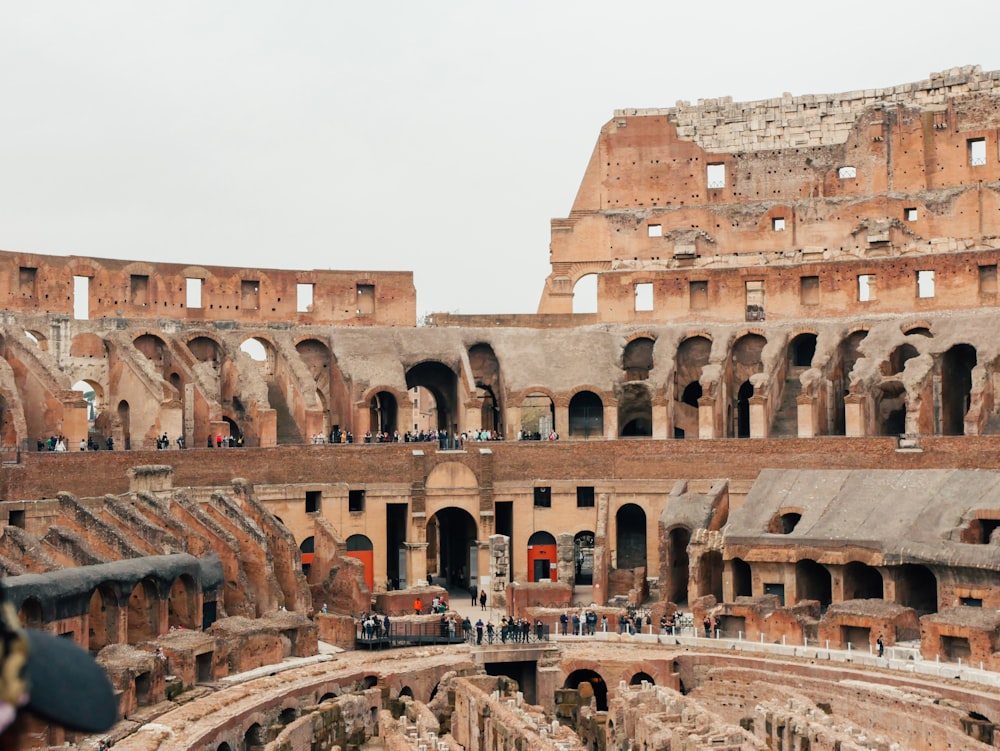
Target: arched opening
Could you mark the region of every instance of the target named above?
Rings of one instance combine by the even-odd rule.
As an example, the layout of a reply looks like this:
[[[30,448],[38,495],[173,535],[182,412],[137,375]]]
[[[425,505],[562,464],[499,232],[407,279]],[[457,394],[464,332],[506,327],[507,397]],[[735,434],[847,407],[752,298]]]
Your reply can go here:
[[[286,726],[294,722],[298,715],[297,709],[293,707],[288,707],[281,711],[278,718],[278,725]]]
[[[168,625],[172,628],[180,628],[193,629],[197,628],[196,595],[196,586],[192,577],[184,573],[175,579],[170,590],[167,603],[168,609]]]
[[[250,337],[243,341],[240,346],[240,350],[249,356],[254,362],[267,364],[271,353],[270,348],[264,342],[259,339]],[[270,371],[270,366],[267,370]]]
[[[903,372],[906,362],[918,356],[920,352],[911,344],[905,343],[893,349],[887,360],[883,362],[880,369],[883,376],[888,376],[896,375]]]
[[[406,384],[408,389],[423,387],[433,396],[436,407],[436,430],[450,437],[457,432],[457,378],[456,373],[440,362],[427,361],[415,365],[406,372]]]
[[[480,426],[482,430],[498,433],[502,437],[504,433],[502,418],[504,407],[501,400],[504,392],[499,362],[491,346],[481,342],[468,349],[469,363],[476,388],[476,397],[480,402]]]
[[[39,600],[33,597],[28,597],[21,605],[18,612],[20,622],[27,628],[41,630],[44,625],[43,609]]]
[[[308,536],[300,543],[299,548],[301,557],[303,574],[308,577],[315,554],[315,540],[314,536]]]
[[[971,404],[972,372],[977,363],[977,353],[975,348],[967,344],[958,344],[948,349],[941,358],[941,434],[946,435],[964,435],[965,429],[964,420]]]
[[[580,531],[574,537],[575,579],[575,584],[586,586],[593,584],[595,535],[592,531]]]
[[[878,416],[879,434],[884,436],[905,434],[906,430],[906,393],[903,384],[898,381],[891,381],[880,384],[878,395]]]
[[[736,436],[740,438],[748,438],[750,434],[750,399],[753,395],[754,390],[752,385],[749,380],[742,383],[739,388],[737,396],[737,406],[736,411],[737,417]]]
[[[882,599],[884,595],[883,579],[881,573],[873,567],[857,561],[852,561],[845,566],[843,575],[844,583],[844,600],[861,599]]]
[[[231,751],[231,749],[230,745],[226,742],[221,742],[218,746],[216,751]]]
[[[577,437],[586,439],[603,437],[603,403],[598,395],[590,391],[581,391],[573,396],[569,405],[569,433],[571,437]]]
[[[585,274],[576,281],[573,290],[572,312],[575,314],[586,313],[596,313],[598,309],[597,274]]]
[[[861,342],[867,337],[868,331],[858,329],[839,343],[837,356],[838,360],[831,375],[831,385],[834,408],[832,418],[832,424],[829,429],[832,435],[845,435],[846,429],[845,403],[844,398],[849,394],[850,380],[850,375],[857,361],[863,357],[859,350]]]
[[[265,745],[265,737],[262,726],[258,723],[254,723],[248,727],[244,735],[244,751],[255,751]]]
[[[619,508],[616,514],[616,536],[617,568],[622,570],[626,569],[645,568],[647,555],[646,542],[646,515],[644,510],[636,504],[628,503]]]
[[[625,347],[623,353],[623,367],[626,381],[636,381],[647,380],[650,372],[654,366],[653,353],[655,341],[647,337],[640,337],[629,342]]]
[[[703,368],[709,362],[712,344],[711,340],[703,336],[693,336],[683,341],[678,347],[675,362],[674,385],[674,437],[698,438],[698,400],[703,395],[700,380]]]
[[[542,393],[535,392],[527,395],[521,404],[520,425],[520,437],[524,440],[545,440],[554,432],[555,414],[554,405],[550,397]]]
[[[832,576],[826,567],[811,559],[804,559],[797,562],[795,567],[796,579],[796,601],[811,600],[818,601],[824,612],[832,602]]]
[[[602,676],[598,673],[589,669],[578,669],[569,674],[562,688],[574,689],[579,692],[581,704],[588,705],[592,697],[595,702],[595,710],[600,711],[608,711],[607,696],[607,686]]]
[[[621,398],[618,405],[618,416],[620,428],[620,436],[627,437],[652,437],[652,410],[650,393],[645,384],[626,384],[623,389]]]
[[[187,347],[195,358],[200,362],[212,364],[217,369],[225,358],[223,350],[215,340],[206,336],[196,336],[187,342]]]
[[[438,510],[427,522],[427,573],[443,578],[447,575],[449,581],[460,581],[464,583],[473,583],[482,572],[478,571],[477,525],[475,520],[466,510],[456,507],[449,507]]]
[[[408,697],[411,701],[414,697],[412,689],[408,686],[404,686],[399,690],[398,698]]]
[[[710,550],[702,554],[698,562],[698,574],[700,586],[700,596],[713,595],[718,603],[723,601],[723,563],[721,551]]]
[[[159,602],[156,584],[151,578],[147,577],[136,584],[130,595],[128,605],[126,634],[128,644],[134,644],[152,639],[158,634],[159,612]]]
[[[125,400],[121,400],[118,405],[117,410],[118,421],[121,427],[122,435],[122,448],[128,451],[131,447],[130,410],[129,403]]]
[[[163,339],[155,335],[146,333],[139,336],[133,340],[133,346],[149,360],[153,363],[157,371],[161,373],[170,365],[171,358],[169,352],[169,347]]]
[[[668,599],[675,604],[686,604],[688,600],[689,570],[689,559],[688,546],[690,542],[690,531],[684,527],[675,527],[669,531],[668,535],[666,556],[668,564],[667,571],[667,587]]]
[[[557,560],[556,539],[552,534],[544,531],[537,531],[531,535],[528,541],[527,556],[528,582],[535,582],[546,580],[556,580],[556,564]]]
[[[365,535],[356,534],[348,537],[346,541],[346,556],[360,560],[364,566],[364,575],[365,581],[370,591],[374,591],[374,551],[372,541]]]
[[[789,343],[788,350],[789,366],[796,368],[810,367],[816,351],[817,337],[815,333],[802,333],[797,336]]]
[[[642,672],[638,672],[632,676],[629,681],[629,685],[642,685],[643,683],[647,683],[651,685],[656,685],[654,679],[648,673]]]
[[[752,597],[752,572],[749,563],[739,558],[735,558],[730,561],[730,565],[733,584],[733,597]]]
[[[112,642],[115,635],[119,611],[113,590],[106,585],[100,585],[92,594],[88,608],[89,650],[95,654]]]
[[[235,441],[234,445],[240,446],[243,445],[243,441],[244,435],[238,423],[229,416],[223,415],[222,419],[228,426],[230,436]]]
[[[801,519],[801,513],[797,511],[784,510],[786,511],[779,511],[771,520],[768,527],[768,533],[786,535],[792,533]]]
[[[753,393],[753,387],[750,383],[750,377],[763,371],[762,352],[767,342],[765,338],[757,334],[746,334],[738,339],[733,345],[730,381],[730,391],[736,403],[731,405],[735,413],[735,424],[730,426],[731,434],[740,437],[750,437],[749,400]]]
[[[925,566],[917,564],[905,564],[896,571],[896,584],[895,588],[898,603],[915,610],[919,616],[936,613],[938,609],[938,581],[932,570]]]
[[[369,407],[371,432],[377,434],[387,434],[391,439],[398,430],[398,410],[397,401],[394,395],[386,391],[379,391],[371,397]]]

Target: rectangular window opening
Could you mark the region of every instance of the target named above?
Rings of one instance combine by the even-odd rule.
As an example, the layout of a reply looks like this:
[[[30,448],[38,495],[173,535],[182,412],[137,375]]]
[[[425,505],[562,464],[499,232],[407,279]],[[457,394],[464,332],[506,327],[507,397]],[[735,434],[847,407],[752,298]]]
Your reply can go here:
[[[708,281],[693,281],[689,283],[689,307],[693,310],[699,310],[708,308]]]
[[[538,508],[551,508],[551,488],[547,486],[534,487],[534,506]]]
[[[724,163],[712,163],[707,165],[707,187],[710,189],[718,189],[725,188],[726,184],[726,169]]]
[[[772,220],[772,231],[784,231],[786,227],[785,217],[773,217]]]
[[[37,268],[31,267],[19,267],[19,291],[21,296],[25,298],[34,299],[36,292]]]
[[[144,307],[148,305],[149,299],[149,279],[148,275],[131,275],[130,280],[130,298],[133,305]]]
[[[969,165],[974,167],[986,165],[986,142],[985,138],[975,138],[967,140],[968,149]]]
[[[359,513],[364,511],[365,507],[365,490],[361,489],[362,490],[349,490],[348,509],[350,513]]]
[[[186,278],[186,308],[202,308],[202,286],[203,280],[199,278]]]
[[[654,310],[653,283],[636,283],[634,286],[634,308],[636,312],[650,311]]]
[[[746,309],[746,321],[761,321],[765,320],[764,294],[764,282],[760,280],[745,281]]]
[[[12,510],[9,512],[8,525],[12,527],[17,527],[23,529],[25,528],[25,511],[23,510]]]
[[[919,298],[933,298],[935,295],[935,287],[934,276],[935,272],[932,270],[918,270],[917,275],[917,292]]]
[[[245,310],[256,310],[260,308],[259,293],[259,280],[241,280],[241,307]]]
[[[800,278],[800,301],[802,305],[819,305],[819,276],[805,276]]]
[[[358,315],[373,315],[375,311],[375,289],[373,284],[357,284],[356,289],[357,304],[356,311]]]
[[[904,208],[904,217],[905,221],[909,222],[913,222],[917,221],[918,217],[918,212],[917,208],[913,207]]]
[[[857,176],[857,171],[856,167],[852,166],[843,166],[838,169],[838,179],[855,179]]]
[[[595,506],[595,490],[593,486],[577,486],[577,508],[589,508]]]
[[[872,301],[876,299],[876,278],[874,274],[864,274],[858,276],[858,301],[863,302]]]
[[[982,598],[970,597],[966,597],[962,596],[964,597],[960,597],[960,605],[968,607],[972,607],[983,608],[983,602]]]
[[[89,320],[89,277],[81,276],[73,276],[74,292],[73,299],[74,319],[79,320]]]
[[[296,308],[297,312],[304,313],[312,312],[314,297],[314,285],[311,283],[299,283],[296,285],[297,301]]]
[[[981,295],[996,295],[998,290],[997,264],[993,264],[987,265],[979,266],[979,290]]]
[[[306,491],[305,504],[305,513],[315,513],[319,511],[322,497],[322,491]]]
[[[655,238],[662,237],[662,225],[658,224],[649,224],[648,227],[648,237]]]

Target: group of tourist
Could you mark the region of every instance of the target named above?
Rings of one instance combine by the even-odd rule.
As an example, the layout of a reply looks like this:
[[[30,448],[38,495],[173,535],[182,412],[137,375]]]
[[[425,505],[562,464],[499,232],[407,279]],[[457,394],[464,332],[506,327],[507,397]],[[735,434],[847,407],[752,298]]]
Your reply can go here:
[[[545,435],[539,432],[535,432],[519,430],[517,436],[517,441],[540,441],[542,440],[555,441],[559,439],[559,434],[554,430],[550,431]]]
[[[384,637],[388,638],[391,634],[391,621],[388,615],[383,616],[373,612],[362,615],[359,624],[364,639],[379,639]]]

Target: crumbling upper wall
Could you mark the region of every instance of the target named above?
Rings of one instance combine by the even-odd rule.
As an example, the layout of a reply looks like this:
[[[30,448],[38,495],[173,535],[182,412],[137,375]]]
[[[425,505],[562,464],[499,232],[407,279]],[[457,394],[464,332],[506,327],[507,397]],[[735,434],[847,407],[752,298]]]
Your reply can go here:
[[[73,315],[78,312],[74,277],[87,277],[86,318],[173,319],[298,324],[376,326],[414,326],[416,322],[416,295],[411,271],[280,270],[130,261],[73,256],[59,257],[27,253],[0,251],[0,301],[5,310]]]
[[[699,99],[696,106],[681,100],[673,108],[621,109],[615,111],[615,117],[665,115],[675,123],[679,138],[693,141],[709,152],[733,152],[819,146],[846,142],[858,116],[867,109],[879,104],[908,106],[940,111],[951,100],[973,93],[1000,93],[1000,71],[983,72],[979,65],[961,67],[931,74],[927,80],[893,86],[830,94],[795,96],[785,92],[781,97],[747,102],[733,102],[731,97]]]

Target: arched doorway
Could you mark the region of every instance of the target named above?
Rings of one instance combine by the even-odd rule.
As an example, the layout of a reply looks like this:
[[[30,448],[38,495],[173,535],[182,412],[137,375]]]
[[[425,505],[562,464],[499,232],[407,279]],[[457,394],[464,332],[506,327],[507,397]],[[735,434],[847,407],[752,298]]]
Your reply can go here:
[[[193,629],[197,628],[196,597],[196,586],[192,577],[186,574],[182,574],[174,580],[169,593],[167,602],[168,612],[168,625],[172,628],[180,628]]]
[[[964,419],[970,407],[972,386],[972,371],[977,363],[977,353],[975,348],[967,344],[958,344],[946,351],[941,359],[941,434],[946,435],[964,435],[965,431]]]
[[[457,377],[454,371],[442,363],[434,361],[425,361],[414,366],[406,372],[406,385],[408,389],[420,387],[425,389],[433,396],[436,407],[436,431],[445,434],[448,441],[457,430]]]
[[[158,635],[159,609],[159,602],[156,584],[151,578],[147,577],[136,584],[129,597],[127,619],[127,643],[134,644],[149,640]]]
[[[750,564],[739,558],[733,558],[730,563],[733,586],[733,597],[750,597],[753,595],[752,584],[752,573]]]
[[[91,597],[88,612],[89,634],[89,650],[95,654],[113,641],[117,635],[116,630],[119,610],[113,590],[105,584],[97,587]]]
[[[597,274],[585,274],[578,279],[573,288],[572,311],[574,314],[585,313],[596,313],[598,309]]]
[[[750,399],[753,395],[754,390],[752,385],[749,380],[742,382],[738,391],[737,400],[737,423],[735,433],[737,438],[748,438],[750,434]]]
[[[898,569],[896,577],[896,587],[897,603],[912,608],[920,615],[925,615],[938,612],[938,581],[932,570],[925,566],[917,564],[905,564]]]
[[[603,404],[600,398],[594,393],[590,391],[582,391],[573,396],[569,405],[569,436],[587,439],[603,437]]]
[[[860,562],[852,561],[844,567],[844,600],[859,599],[882,599],[884,595],[884,585],[882,575],[876,568]]]
[[[438,510],[427,522],[427,574],[443,578],[447,575],[447,581],[461,581],[465,587],[476,581],[480,573],[478,569],[478,528],[474,518],[466,510],[456,507],[449,507]]]
[[[397,401],[394,395],[386,391],[379,391],[371,397],[369,406],[371,433],[388,433],[391,438],[398,429],[398,408]]]
[[[529,537],[527,549],[527,559],[528,581],[535,582],[546,580],[556,581],[556,541],[553,535],[544,531],[537,531]]]
[[[654,686],[656,681],[648,673],[642,672],[638,672],[632,676],[629,681],[629,685],[640,685],[644,682]]]
[[[476,398],[481,401],[480,410],[480,425],[483,430],[496,432],[503,438],[504,430],[502,419],[504,408],[502,403],[503,387],[499,362],[491,346],[485,343],[479,343],[469,348],[468,353],[469,363],[476,388]]]
[[[118,420],[121,427],[122,435],[122,449],[127,450],[131,449],[130,413],[129,403],[125,400],[121,400],[118,405],[117,410]]]
[[[546,440],[553,431],[555,424],[555,414],[554,405],[550,397],[544,393],[534,392],[527,395],[521,403],[520,416],[520,435],[522,440]]]
[[[701,555],[698,561],[698,575],[700,596],[713,595],[718,603],[723,601],[723,563],[721,550],[708,550]]]
[[[650,393],[645,384],[638,383],[624,385],[618,408],[620,429],[619,434],[623,437],[652,437],[652,409]]]
[[[679,605],[688,603],[689,563],[688,547],[690,540],[690,531],[684,527],[675,527],[669,531],[667,554],[668,568],[667,572],[668,598],[671,602]]]
[[[315,540],[314,536],[310,536],[302,540],[299,546],[301,557],[302,567],[302,571],[304,575],[308,576],[313,562],[315,554],[314,550],[315,544]]]
[[[593,581],[595,534],[591,531],[581,531],[574,536],[575,572],[575,584],[585,586],[592,585]]]
[[[832,576],[826,567],[811,559],[804,559],[797,562],[795,567],[796,581],[796,601],[814,600],[819,602],[823,612],[832,604]]]
[[[650,372],[654,367],[653,352],[655,341],[648,337],[640,337],[629,342],[624,348],[622,366],[625,373],[625,379],[628,381],[647,380]]]
[[[616,540],[617,562],[616,569],[630,569],[646,567],[647,552],[646,545],[646,515],[644,510],[636,504],[624,504],[616,513]]]
[[[346,556],[357,559],[363,563],[364,567],[364,578],[370,592],[374,590],[374,558],[373,543],[367,536],[358,534],[347,537],[346,544]]]
[[[753,393],[753,387],[750,383],[750,378],[755,374],[762,372],[764,367],[762,353],[767,341],[764,337],[757,334],[745,334],[733,344],[730,383],[730,392],[735,399],[735,423],[730,426],[731,434],[740,437],[750,437],[749,400]]]
[[[578,669],[569,674],[562,688],[575,689],[580,693],[581,704],[587,704],[592,696],[595,701],[595,707],[597,711],[608,711],[607,697],[608,689],[603,677],[595,671],[590,669]]]
[[[817,342],[817,335],[813,333],[802,333],[797,336],[789,343],[788,350],[788,362],[790,367],[795,368],[802,368],[811,366],[815,354]]]

